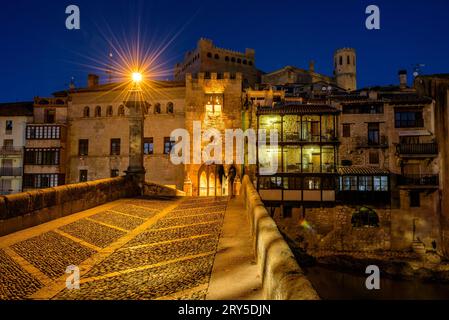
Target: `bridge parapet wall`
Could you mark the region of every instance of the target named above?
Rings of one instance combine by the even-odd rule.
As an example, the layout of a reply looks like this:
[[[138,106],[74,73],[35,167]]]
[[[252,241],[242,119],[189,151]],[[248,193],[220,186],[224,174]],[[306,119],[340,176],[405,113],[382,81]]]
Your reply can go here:
[[[65,216],[101,205],[111,201],[126,197],[132,197],[141,194],[138,186],[125,177],[118,177],[82,183],[60,186],[52,188],[36,190],[5,196],[0,196],[0,236],[8,234],[31,227]]]
[[[254,242],[254,250],[262,278],[264,298],[274,300],[317,300],[319,297],[315,290],[299,266],[290,248],[279,231],[275,221],[271,218],[254,186],[248,176],[244,176],[240,194],[242,196],[251,227],[252,234]]]

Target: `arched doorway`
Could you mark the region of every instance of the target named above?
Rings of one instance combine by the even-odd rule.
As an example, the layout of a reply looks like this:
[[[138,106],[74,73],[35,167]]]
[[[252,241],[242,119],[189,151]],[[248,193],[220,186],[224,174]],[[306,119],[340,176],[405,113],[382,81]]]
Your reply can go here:
[[[360,209],[355,212],[354,213],[351,219],[351,223],[354,228],[367,227],[379,227],[379,222],[380,224],[379,218],[377,214],[373,209],[366,207],[361,207]]]
[[[203,171],[200,176],[199,183],[199,196],[207,196],[208,194],[208,183],[207,176],[205,171]]]
[[[208,165],[204,164],[200,169],[198,173],[198,196],[223,196],[227,194],[227,192],[223,190],[223,183],[226,179],[225,173],[224,169],[222,165]]]

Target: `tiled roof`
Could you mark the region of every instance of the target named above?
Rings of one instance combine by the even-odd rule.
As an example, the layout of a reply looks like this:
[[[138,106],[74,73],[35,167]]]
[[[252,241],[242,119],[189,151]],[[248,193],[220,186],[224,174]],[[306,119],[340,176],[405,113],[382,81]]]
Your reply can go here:
[[[295,102],[291,102],[289,103],[279,104],[272,107],[259,107],[257,110],[257,114],[335,114],[339,113],[339,110],[333,107],[328,105],[318,104],[302,104]]]
[[[387,175],[390,173],[388,170],[375,167],[350,166],[344,166],[338,168],[338,173],[341,175]]]
[[[432,99],[429,98],[424,96],[419,96],[418,94],[412,93],[400,93],[386,94],[384,93],[380,95],[380,99],[390,103],[423,103],[427,104],[432,102]]]
[[[0,116],[33,116],[33,102],[14,102],[12,103],[0,103]]]

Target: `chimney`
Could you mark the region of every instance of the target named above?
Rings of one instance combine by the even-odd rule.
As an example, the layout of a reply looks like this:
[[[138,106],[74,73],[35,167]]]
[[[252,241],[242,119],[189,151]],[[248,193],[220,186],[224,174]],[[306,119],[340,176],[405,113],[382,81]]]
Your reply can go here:
[[[311,72],[315,72],[314,65],[315,64],[314,60],[311,60],[309,63],[309,71]]]
[[[89,74],[88,76],[87,87],[90,88],[94,87],[99,85],[99,76],[94,74]]]
[[[407,87],[407,71],[405,70],[400,70],[398,73],[399,77],[400,89],[406,89]]]

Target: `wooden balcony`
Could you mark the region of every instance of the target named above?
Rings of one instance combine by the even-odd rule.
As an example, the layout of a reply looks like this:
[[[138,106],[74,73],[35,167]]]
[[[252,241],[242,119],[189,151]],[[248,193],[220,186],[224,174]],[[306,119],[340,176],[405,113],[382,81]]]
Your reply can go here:
[[[404,175],[398,176],[398,178],[397,182],[399,186],[435,186],[435,187],[439,185],[439,175],[437,174],[417,174],[413,175],[411,174],[407,174],[409,175]]]
[[[422,156],[426,157],[431,156],[437,156],[438,154],[438,147],[437,143],[419,143],[415,144],[399,144],[396,146],[397,154],[401,156]]]

